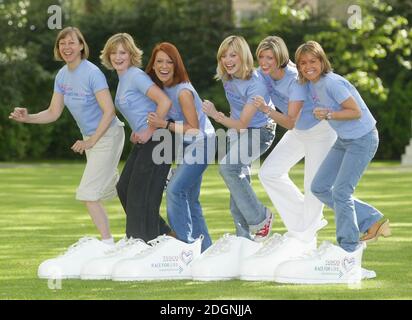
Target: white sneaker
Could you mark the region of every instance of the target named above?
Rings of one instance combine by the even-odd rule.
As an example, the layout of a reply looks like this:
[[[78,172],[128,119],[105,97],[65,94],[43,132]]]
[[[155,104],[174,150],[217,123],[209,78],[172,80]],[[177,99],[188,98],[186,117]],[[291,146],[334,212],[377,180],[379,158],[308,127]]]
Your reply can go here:
[[[192,263],[192,276],[194,280],[206,281],[227,280],[238,278],[240,275],[240,261],[259,250],[261,244],[243,237],[239,237],[232,235],[226,234],[209,248],[197,259]]]
[[[356,251],[352,252],[348,252],[341,248],[328,242],[324,242],[318,249],[306,257],[304,257],[282,263],[275,269],[275,281],[282,283],[309,284],[344,283],[352,284],[360,282],[362,277],[361,266],[362,255],[364,246],[360,245]]]
[[[370,270],[365,268],[361,268],[361,274],[362,280],[364,280],[376,278],[376,276],[377,276],[375,271],[374,270]]]
[[[107,251],[103,257],[96,258],[89,261],[83,265],[81,272],[80,278],[83,280],[94,280],[111,279],[111,277],[114,265],[121,260],[131,258],[137,254],[145,249],[149,248],[150,246],[140,239],[136,239],[130,238],[125,237],[116,243],[115,247]]]
[[[316,249],[316,237],[310,242],[305,242],[289,236],[288,234],[282,235],[276,233],[270,239],[269,238],[257,252],[241,261],[240,276],[240,280],[257,281],[274,281],[274,272],[277,266],[281,263],[301,256],[306,252],[312,251]]]
[[[55,258],[49,259],[41,263],[38,269],[38,277],[45,279],[60,279],[79,278],[82,266],[88,261],[95,258],[103,256],[107,250],[113,247],[113,245],[106,244],[96,238],[90,237],[83,237],[77,242],[69,247],[65,253]]]
[[[153,240],[149,241],[150,246],[133,257],[128,259],[123,259],[114,265],[112,275],[112,280],[117,281],[130,281],[159,280],[191,279],[191,262],[196,258],[200,256],[201,250],[201,244],[203,237],[198,238],[195,242],[188,244],[170,236],[162,235]]]

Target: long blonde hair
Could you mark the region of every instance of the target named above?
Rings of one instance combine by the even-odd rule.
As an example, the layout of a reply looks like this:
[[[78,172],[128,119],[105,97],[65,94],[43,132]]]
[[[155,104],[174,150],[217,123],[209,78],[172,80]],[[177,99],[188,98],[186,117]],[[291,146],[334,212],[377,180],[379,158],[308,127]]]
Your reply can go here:
[[[254,66],[253,57],[250,49],[245,39],[241,36],[232,35],[223,40],[218,50],[217,55],[217,66],[215,78],[218,80],[226,81],[231,79],[231,77],[226,71],[221,61],[221,58],[228,50],[230,48],[239,55],[241,61],[240,72],[240,78],[243,80],[250,79],[254,70]]]

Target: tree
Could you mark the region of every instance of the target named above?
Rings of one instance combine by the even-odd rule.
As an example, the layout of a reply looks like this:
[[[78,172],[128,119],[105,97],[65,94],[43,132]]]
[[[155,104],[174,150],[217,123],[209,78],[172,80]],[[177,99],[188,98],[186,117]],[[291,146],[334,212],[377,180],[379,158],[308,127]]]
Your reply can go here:
[[[357,2],[361,11],[361,23],[354,28],[348,25],[350,15],[341,14],[337,17],[329,16],[328,10],[320,10],[316,13],[303,6],[298,6],[297,1],[285,0],[273,0],[264,4],[262,12],[254,19],[243,24],[245,31],[250,33],[251,44],[255,45],[267,35],[278,35],[284,38],[288,46],[292,60],[297,46],[307,40],[316,40],[322,45],[330,60],[335,71],[351,81],[357,88],[377,119],[381,138],[385,143],[380,146],[377,157],[388,159],[398,159],[403,151],[403,147],[408,143],[410,135],[410,116],[411,104],[405,96],[406,94],[412,102],[412,93],[405,88],[410,87],[411,75],[411,55],[412,33],[408,20],[398,13],[403,12],[403,7],[410,10],[410,5],[403,1],[394,0],[390,1],[397,4],[395,13],[388,1],[378,0],[369,1],[363,0]],[[404,93],[401,100],[398,95],[400,91]]]
[[[0,4],[0,22],[2,26],[2,40],[0,44],[0,81],[2,85],[0,89],[0,136],[0,160],[11,160],[22,159],[27,157],[36,158],[43,156],[50,140],[51,125],[43,128],[27,126],[10,121],[7,116],[15,106],[29,106],[33,112],[44,106],[50,97],[38,88],[45,88],[50,84],[51,76],[37,61],[40,54],[39,47],[26,42],[26,35],[31,33],[29,15],[30,1],[6,1]]]
[[[381,139],[386,144],[381,144],[377,156],[381,158],[390,159],[399,158],[403,151],[403,147],[409,142],[410,130],[410,111],[412,107],[411,102],[396,98],[400,92],[409,92],[405,89],[411,86],[411,57],[412,31],[406,18],[397,14],[392,14],[393,8],[387,2],[380,0],[358,2],[362,5],[362,20],[358,28],[349,29],[347,25],[334,19],[330,20],[325,31],[305,36],[305,40],[313,39],[322,44],[336,72],[343,75],[356,86],[378,121],[378,128],[381,134]],[[412,99],[412,93],[409,93],[409,101]],[[402,105],[394,104],[402,100]]]
[[[54,76],[63,63],[54,61],[53,56],[54,41],[59,30],[51,30],[47,23],[49,16],[47,9],[52,5],[59,5],[63,13],[63,27],[70,25],[79,27],[84,34],[90,48],[90,61],[101,67],[99,56],[104,44],[110,36],[118,32],[128,32],[134,37],[139,47],[145,52],[143,62],[146,63],[155,44],[161,41],[172,41],[179,49],[185,61],[191,80],[199,92],[206,92],[216,84],[213,78],[216,63],[215,56],[219,43],[232,27],[231,14],[231,1],[209,0],[211,1],[171,0],[108,0],[104,1],[86,0],[35,0],[12,1],[0,0],[0,30],[2,34],[0,45],[0,80],[2,84],[0,91],[1,100],[0,105],[0,133],[2,137],[0,144],[0,160],[32,159],[36,157],[59,158],[72,158],[76,156],[70,150],[71,143],[81,135],[67,109],[56,123],[45,126],[25,125],[14,123],[7,119],[12,107],[20,105],[29,107],[31,113],[47,108],[52,93]],[[115,73],[101,68],[106,73],[113,96],[117,85],[117,77]],[[128,143],[125,148],[131,148]]]

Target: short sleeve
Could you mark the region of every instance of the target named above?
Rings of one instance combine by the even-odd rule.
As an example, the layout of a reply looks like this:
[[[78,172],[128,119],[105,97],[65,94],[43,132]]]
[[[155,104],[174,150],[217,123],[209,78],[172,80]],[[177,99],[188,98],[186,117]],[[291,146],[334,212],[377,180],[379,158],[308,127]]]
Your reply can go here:
[[[137,72],[134,76],[133,74],[133,83],[136,88],[142,93],[147,96],[147,92],[152,85],[154,85],[154,83],[148,75],[142,71],[141,72]]]
[[[342,80],[334,79],[332,80],[327,82],[327,87],[328,95],[334,99],[339,105],[353,95],[351,93],[345,84]]]
[[[257,79],[254,80],[256,81],[252,81],[249,87],[246,92],[247,96],[247,102],[245,103],[249,104],[253,103],[253,101],[254,97],[259,96],[263,97],[267,103],[270,100],[268,91],[266,86],[263,82],[263,80],[261,81]]]
[[[62,91],[61,80],[62,73],[63,72],[59,71],[55,78],[54,85],[54,91],[55,93],[64,94],[63,89]]]
[[[108,89],[109,88],[105,77],[102,71],[98,69],[91,71],[90,80],[91,91],[92,90],[94,94],[95,93],[104,89]]]
[[[289,101],[305,101],[307,97],[308,93],[307,87],[305,85],[299,84],[297,80],[294,80],[289,87],[288,93]]]
[[[177,94],[177,98],[179,99],[181,92],[185,90],[189,91],[192,95],[194,98],[195,94],[194,88],[190,88],[192,87],[186,83],[180,83],[179,85],[178,83]]]

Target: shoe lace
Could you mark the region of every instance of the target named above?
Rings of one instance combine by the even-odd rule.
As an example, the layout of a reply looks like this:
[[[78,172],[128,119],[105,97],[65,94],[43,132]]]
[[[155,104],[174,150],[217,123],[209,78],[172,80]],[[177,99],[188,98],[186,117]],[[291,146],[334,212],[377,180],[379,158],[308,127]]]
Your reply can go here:
[[[175,238],[165,235],[161,235],[156,238],[147,242],[147,244],[150,246],[148,247],[142,251],[136,254],[135,257],[142,257],[146,256],[151,252],[156,249],[159,245],[172,239],[174,239]]]
[[[306,258],[309,257],[314,257],[318,258],[324,255],[329,249],[333,247],[333,245],[331,242],[325,241],[317,248],[317,249],[309,251],[303,254],[302,257]]]
[[[69,255],[75,252],[86,245],[87,244],[91,241],[95,240],[95,238],[89,236],[85,236],[85,237],[80,238],[77,242],[73,244],[63,253],[59,256],[64,256]]]
[[[165,242],[171,240],[169,239],[173,239],[174,238],[166,235],[161,235],[156,238],[147,242],[151,247],[155,247]]]
[[[124,251],[128,249],[132,246],[142,243],[145,244],[145,243],[142,239],[136,238],[129,238],[125,237],[121,240],[120,240],[118,244],[112,248],[108,249],[105,253],[108,255],[115,254],[117,254]]]
[[[208,250],[208,255],[210,256],[214,255],[218,255],[229,251],[231,246],[230,243],[232,237],[229,233],[225,234]]]
[[[282,244],[286,239],[285,237],[277,233],[276,233],[271,237],[270,237],[256,253],[255,255],[259,256],[263,256],[268,254],[269,253],[270,253],[276,248]]]

